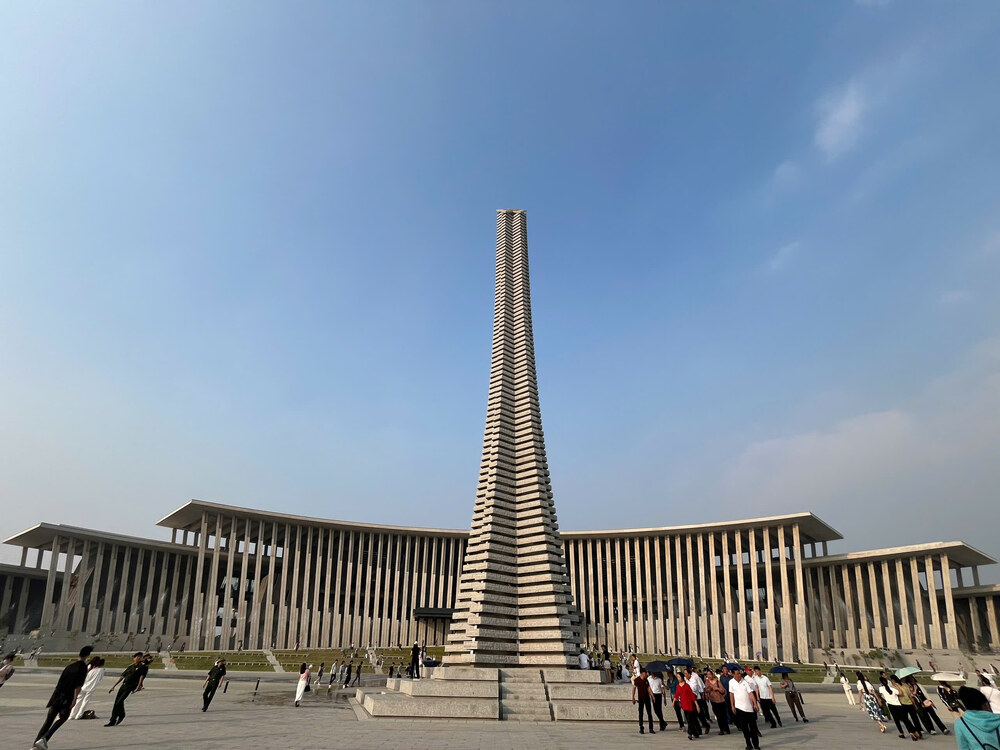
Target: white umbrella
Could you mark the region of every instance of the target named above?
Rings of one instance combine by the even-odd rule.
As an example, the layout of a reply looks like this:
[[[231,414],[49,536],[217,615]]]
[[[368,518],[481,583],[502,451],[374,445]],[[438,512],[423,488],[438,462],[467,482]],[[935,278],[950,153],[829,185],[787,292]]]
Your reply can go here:
[[[932,675],[931,679],[935,681],[947,682],[964,683],[966,682],[966,676],[962,674],[951,672],[939,672]]]

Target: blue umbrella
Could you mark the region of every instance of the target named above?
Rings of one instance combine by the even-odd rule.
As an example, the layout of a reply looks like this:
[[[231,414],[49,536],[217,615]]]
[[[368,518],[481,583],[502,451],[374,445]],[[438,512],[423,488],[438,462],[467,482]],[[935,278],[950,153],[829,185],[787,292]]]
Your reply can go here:
[[[771,674],[782,674],[797,673],[795,669],[790,667],[781,665],[779,666],[773,667],[770,671]]]
[[[693,667],[695,663],[691,659],[680,657],[675,658],[671,659],[667,662],[667,665],[675,667]]]
[[[720,668],[725,667],[731,670],[738,669],[742,669],[741,665],[737,663],[732,662],[722,664]]]
[[[645,665],[645,669],[650,673],[660,673],[668,671],[669,665],[661,661],[651,661]]]
[[[904,668],[896,669],[895,676],[901,679],[914,674],[921,672],[921,670],[917,668],[913,667],[902,667]]]

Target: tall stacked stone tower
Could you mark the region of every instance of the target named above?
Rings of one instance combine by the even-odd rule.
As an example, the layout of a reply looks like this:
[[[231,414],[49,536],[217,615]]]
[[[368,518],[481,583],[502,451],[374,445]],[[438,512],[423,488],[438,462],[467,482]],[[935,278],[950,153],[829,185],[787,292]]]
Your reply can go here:
[[[566,666],[575,664],[580,642],[579,617],[574,605],[556,519],[541,423],[533,345],[525,211],[520,210],[500,210],[497,217],[497,262],[492,362],[483,453],[470,537],[465,555],[455,611],[446,647],[446,663],[482,667],[502,667],[535,665]]]

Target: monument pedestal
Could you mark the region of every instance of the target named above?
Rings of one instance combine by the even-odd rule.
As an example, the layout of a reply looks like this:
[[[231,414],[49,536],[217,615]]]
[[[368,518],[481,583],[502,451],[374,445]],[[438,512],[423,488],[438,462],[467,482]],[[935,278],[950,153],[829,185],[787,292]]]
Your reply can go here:
[[[358,689],[357,701],[372,718],[439,718],[520,721],[585,720],[608,721],[635,721],[636,708],[631,704],[631,686],[626,684],[605,685],[601,683],[603,672],[595,670],[543,669],[525,668],[501,669],[451,667],[424,669],[425,677],[418,680],[399,678],[389,679],[385,689]]]

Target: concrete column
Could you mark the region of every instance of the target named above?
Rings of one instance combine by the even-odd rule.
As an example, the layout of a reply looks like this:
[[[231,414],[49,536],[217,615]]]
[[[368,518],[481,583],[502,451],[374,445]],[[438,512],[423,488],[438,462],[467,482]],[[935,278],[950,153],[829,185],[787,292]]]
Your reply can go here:
[[[56,630],[66,630],[70,606],[70,600],[71,580],[73,575],[75,559],[75,550],[76,540],[70,536],[66,541],[66,551],[63,563],[63,573],[59,599],[53,626]]]
[[[777,541],[779,553],[779,566],[778,571],[781,578],[781,598],[780,617],[781,639],[782,644],[780,657],[785,661],[794,660],[802,644],[798,644],[797,629],[792,626],[793,621],[792,612],[793,607],[790,593],[788,563],[788,541],[784,526],[779,526],[777,530]]]
[[[989,629],[989,640],[991,648],[996,649],[1000,646],[1000,626],[998,626],[998,620],[996,602],[996,597],[992,594],[986,595],[987,618]]]
[[[56,583],[56,575],[59,569],[59,550],[63,541],[57,535],[52,537],[52,554],[49,560],[49,572],[45,579],[45,599],[42,604],[42,619],[39,628],[43,633],[53,629],[55,623],[57,604],[52,600],[55,595]],[[38,556],[41,557],[41,549]]]
[[[294,540],[291,546],[291,553],[288,559],[291,566],[290,575],[290,596],[287,617],[288,621],[286,647],[296,649],[301,647],[301,638],[299,630],[299,615],[302,604],[300,576],[304,551],[302,541],[302,528],[299,524],[294,529]]]
[[[937,587],[934,574],[934,567],[932,555],[926,555],[924,559],[925,571],[927,583],[927,591],[930,605],[931,619],[931,639],[932,647],[938,649],[945,647],[942,636],[943,626],[940,615],[937,593]]]
[[[21,579],[26,583],[28,579],[12,575],[7,578],[7,584],[4,588],[3,596],[0,599],[0,615],[4,615],[9,612],[12,598],[12,590],[17,580]],[[8,623],[7,634],[13,634],[17,632],[17,624],[16,620]],[[28,598],[19,594],[19,600]],[[24,567],[23,561],[21,567]],[[22,583],[22,586],[26,584]]]
[[[370,555],[372,561],[371,568],[373,596],[370,607],[367,611],[371,612],[367,642],[377,645],[376,631],[381,624],[382,592],[380,572],[382,568],[381,562],[383,549],[387,539],[385,534],[375,534],[373,541],[375,547],[374,556]],[[434,549],[431,568],[433,584],[430,606],[436,607],[439,590],[439,581],[437,571],[437,565],[440,560],[440,554],[437,548],[441,539],[434,539]]]
[[[250,614],[250,635],[248,648],[255,650],[262,648],[261,618],[262,610],[262,565],[266,547],[265,540],[265,527],[264,522],[261,518],[257,523],[257,530],[256,541],[254,550],[255,554],[253,580],[253,593]],[[271,644],[264,644],[265,648]]]
[[[981,586],[980,582],[979,567],[977,566],[972,566],[972,570],[973,584],[975,586]]]
[[[925,615],[924,600],[924,595],[919,580],[918,562],[916,557],[910,557],[910,567],[913,592],[913,598],[916,617],[916,636],[914,648],[924,648],[924,644],[933,647],[933,641],[929,638]]]
[[[139,630],[146,629],[147,635],[152,635],[155,623],[154,616],[159,601],[160,593],[165,586],[160,580],[159,551],[149,548],[147,556],[147,565],[148,569],[146,590],[142,592],[140,600],[140,617]]]
[[[410,624],[412,618],[411,603],[412,578],[413,576],[411,558],[413,547],[413,539],[412,535],[406,535],[403,540],[404,548],[401,564],[402,594],[400,601],[400,627],[396,642],[402,642],[404,648],[412,643],[412,636]]]
[[[232,584],[234,576],[235,561],[238,555],[239,544],[238,517],[234,515],[229,518],[230,526],[225,547],[226,559],[224,578],[220,641],[220,650],[227,650],[235,648],[235,640],[233,636],[234,629],[232,624],[233,608],[233,588]]]
[[[29,590],[29,578],[26,576],[21,579],[21,587],[18,599],[19,599],[12,632],[19,634],[23,634],[28,632],[25,621]],[[38,558],[41,559],[41,550],[39,550]]]
[[[205,598],[202,592],[205,560],[207,549],[207,514],[203,512],[201,517],[200,532],[198,536],[198,552],[196,561],[191,630],[191,646],[194,651],[200,649],[203,641]]]
[[[320,613],[319,617],[318,644],[320,648],[331,648],[330,635],[330,626],[332,595],[331,587],[332,583],[332,572],[335,564],[334,555],[334,543],[335,531],[332,527],[325,530],[325,538],[323,560],[323,581],[322,592],[319,604]]]
[[[237,592],[238,596],[236,611],[237,622],[235,638],[237,648],[241,644],[244,649],[250,649],[247,625],[247,605],[249,552],[252,534],[251,529],[251,520],[249,516],[243,520],[243,549],[241,557],[239,579]],[[234,555],[238,547],[234,546]]]
[[[947,619],[944,630],[945,640],[945,647],[951,649],[959,649],[959,644],[951,578],[950,573],[950,560],[947,554],[942,554],[940,560],[941,567],[945,609]],[[973,620],[978,628],[978,609],[973,612]],[[976,644],[978,648],[978,636]]]
[[[140,585],[140,578],[134,572],[140,569],[142,561],[142,550],[123,545],[123,564],[121,578],[121,590],[115,612],[115,630],[137,634],[136,619],[134,614]],[[131,597],[126,596],[131,590]],[[133,554],[135,559],[133,564]]]
[[[270,649],[274,640],[274,633],[277,618],[274,593],[278,584],[277,571],[278,560],[277,556],[278,530],[278,524],[271,522],[270,527],[270,540],[266,551],[267,569],[266,575],[267,581],[266,588],[263,593],[264,599],[262,638],[261,648]]]
[[[93,579],[91,590],[87,605],[88,609],[87,622],[87,629],[94,633],[100,632],[103,626],[100,621],[101,609],[100,590],[105,553],[105,542],[97,542]]]
[[[347,647],[350,643],[351,604],[350,597],[354,588],[354,577],[356,573],[356,566],[354,562],[355,532],[351,531],[342,531],[346,536],[346,556],[340,565],[343,567],[345,579],[341,610],[338,614],[336,627],[341,647]],[[338,578],[341,573],[338,568]],[[407,617],[410,612],[407,608]]]
[[[841,568],[843,588],[843,596],[845,607],[845,619],[844,626],[848,648],[854,649],[859,647],[858,638],[858,633],[860,629],[855,622],[855,607],[853,601],[853,587],[851,581],[850,568],[854,566],[845,563]]]
[[[340,595],[342,570],[343,566],[342,561],[345,533],[342,529],[336,529],[337,538],[336,553],[333,561],[335,572],[331,601],[332,601],[330,616],[329,633],[330,648],[338,648],[341,644],[339,610],[341,603]]]
[[[312,617],[315,612],[315,600],[310,585],[311,576],[316,579],[313,551],[314,528],[310,526],[306,528],[305,557],[305,564],[303,569],[301,583],[298,589],[301,593],[301,603],[299,610],[298,637],[304,649],[315,647],[309,638]]]
[[[623,554],[620,559],[624,565],[625,595],[622,601],[626,614],[625,627],[625,641],[635,649],[637,640],[636,613],[637,584],[633,589],[633,563],[634,557],[633,542],[632,538],[626,538],[622,540]]]
[[[919,646],[920,641],[913,638],[913,631],[907,596],[906,579],[904,574],[903,561],[898,558],[894,561],[899,597],[899,617],[896,622],[900,633],[900,646],[905,649],[912,648],[916,645]]]
[[[979,597],[975,596],[967,597],[970,613],[970,620],[972,628],[972,637],[973,645],[978,648],[982,638],[982,626],[980,620],[978,602]]]
[[[654,618],[654,637],[656,654],[665,654],[669,651],[666,635],[666,603],[663,591],[663,575],[664,569],[662,559],[662,537],[656,536],[651,538],[653,548],[651,562],[654,585],[650,595],[655,596],[656,605]]]
[[[858,643],[860,649],[870,650],[872,646],[870,638],[870,632],[868,612],[865,601],[865,589],[861,569],[864,563],[858,562],[852,566],[854,573],[854,581],[857,603],[857,609],[856,616],[858,631]]]
[[[67,598],[67,604],[63,618],[62,628],[66,630],[74,630],[80,632],[85,632],[86,622],[86,609],[84,597],[89,577],[88,570],[90,563],[90,557],[89,553],[91,542],[87,539],[81,539],[81,552],[79,564],[75,566],[77,584],[75,588],[69,591]],[[67,581],[71,579],[75,567],[70,563]],[[70,546],[75,548],[75,544]]]
[[[219,579],[221,560],[222,526],[222,514],[215,514],[215,532],[211,558],[210,570],[206,590],[206,606],[202,649],[215,650],[216,624],[219,618]]]
[[[26,568],[27,560],[28,547],[22,547],[20,566]]]
[[[813,568],[815,572],[820,601],[819,606],[820,615],[819,626],[822,648],[831,648],[838,643],[834,634],[835,628],[833,598],[831,591],[828,597],[827,576],[832,580],[834,571],[832,566],[821,565]]]
[[[114,608],[116,599],[124,594],[124,586],[116,583],[118,552],[116,544],[109,544],[108,549],[109,556],[107,583],[105,587],[104,601],[102,607],[101,627],[111,633],[115,632],[114,625]]]
[[[605,588],[607,584],[607,573],[609,569],[605,548],[604,539],[590,539],[586,543],[593,547],[598,566],[597,570],[593,571],[593,580],[596,581],[597,597],[595,604],[598,610],[596,619],[599,624],[598,633],[604,632],[599,637],[602,642],[607,642],[608,646],[612,643],[610,621],[606,613],[609,609],[607,605],[610,597],[605,595]],[[588,553],[588,566],[591,565],[592,556]]]
[[[730,569],[732,564],[729,542],[730,532],[724,530],[721,534],[721,560],[723,576],[723,587],[724,595],[721,600],[723,609],[722,616],[723,635],[722,645],[729,659],[735,658],[735,649],[733,635],[735,625],[733,615],[734,602]]]
[[[684,555],[682,551],[683,536],[679,533],[673,536],[674,546],[672,561],[673,574],[669,576],[668,580],[673,588],[672,597],[674,604],[673,618],[674,628],[675,647],[677,655],[687,655],[691,653],[687,639],[687,607],[685,578]]]
[[[767,656],[768,660],[774,660],[778,654],[776,622],[778,614],[774,605],[775,589],[773,578],[773,564],[771,527],[765,526],[761,529],[763,541],[764,573],[765,571],[766,607],[764,613],[768,643]]]
[[[888,642],[882,628],[881,608],[880,606],[881,600],[878,590],[878,577],[876,573],[874,562],[869,561],[867,567],[872,619],[874,631],[872,637],[872,646],[877,647],[888,648]]]
[[[746,606],[745,568],[743,558],[742,530],[736,529],[734,533],[735,537],[736,565],[738,594],[736,618],[737,622],[736,635],[736,658],[750,658],[754,656],[752,641],[748,636]]]
[[[882,592],[878,600],[884,602],[885,608],[885,617],[884,626],[886,634],[886,648],[899,649],[900,645],[898,628],[899,616],[896,611],[892,593],[890,569],[893,563],[887,559],[880,562]]]
[[[763,653],[763,649],[760,624],[761,620],[759,586],[759,559],[755,529],[749,528],[748,534],[750,561],[750,569],[752,593],[751,602],[751,612],[752,624],[751,631],[753,654],[755,659],[757,653]]]

